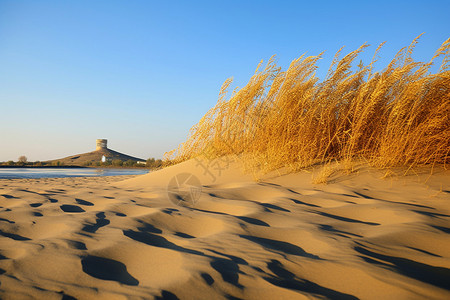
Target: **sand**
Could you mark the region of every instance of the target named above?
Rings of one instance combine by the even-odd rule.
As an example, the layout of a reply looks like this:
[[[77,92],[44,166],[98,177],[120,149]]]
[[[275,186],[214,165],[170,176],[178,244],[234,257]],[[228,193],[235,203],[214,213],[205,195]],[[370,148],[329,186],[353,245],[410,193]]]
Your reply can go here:
[[[305,172],[282,176],[271,174],[256,183],[250,175],[242,174],[238,163],[223,161],[206,162],[193,160],[143,176],[87,178],[0,180],[0,299],[282,299],[450,299],[450,171],[441,171],[430,177],[425,174],[381,179],[383,172],[364,167],[351,175],[333,177],[329,184],[311,184],[311,173]]]

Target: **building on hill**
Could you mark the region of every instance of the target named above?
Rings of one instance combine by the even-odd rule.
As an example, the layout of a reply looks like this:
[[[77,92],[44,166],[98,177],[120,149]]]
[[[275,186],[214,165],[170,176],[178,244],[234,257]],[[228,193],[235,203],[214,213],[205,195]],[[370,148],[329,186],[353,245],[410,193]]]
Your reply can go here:
[[[97,139],[96,142],[96,150],[107,149],[107,139]]]
[[[49,163],[58,163],[68,166],[81,166],[94,163],[103,162],[110,162],[114,160],[120,160],[123,162],[128,161],[132,161],[141,164],[145,164],[146,160],[142,159],[128,155],[112,150],[107,147],[107,139],[96,139],[96,150],[91,152],[69,156],[61,159],[53,160],[46,162]]]

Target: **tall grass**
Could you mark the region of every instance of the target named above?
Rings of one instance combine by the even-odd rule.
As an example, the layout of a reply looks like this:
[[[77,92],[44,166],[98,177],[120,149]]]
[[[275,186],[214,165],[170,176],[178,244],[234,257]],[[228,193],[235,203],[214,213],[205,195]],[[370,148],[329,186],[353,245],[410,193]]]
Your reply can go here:
[[[383,44],[376,49],[372,62],[367,65],[352,66],[356,58],[368,45],[364,45],[339,60],[340,49],[335,56],[326,78],[321,82],[315,75],[317,62],[323,55],[306,57],[302,56],[292,62],[285,72],[279,68],[272,57],[262,69],[262,61],[247,85],[226,97],[232,79],[226,80],[221,89],[217,103],[191,130],[186,142],[166,156],[182,161],[207,153],[210,158],[225,155],[237,155],[255,163],[265,172],[283,167],[289,167],[294,170],[319,162],[334,160],[364,159],[377,167],[406,166],[441,163],[449,164],[450,135],[450,39],[444,42],[429,62],[416,62],[410,57],[420,36],[408,47],[401,49],[384,70],[375,73],[373,67],[378,53]],[[439,70],[434,74],[430,74],[430,67],[437,58],[443,59]]]

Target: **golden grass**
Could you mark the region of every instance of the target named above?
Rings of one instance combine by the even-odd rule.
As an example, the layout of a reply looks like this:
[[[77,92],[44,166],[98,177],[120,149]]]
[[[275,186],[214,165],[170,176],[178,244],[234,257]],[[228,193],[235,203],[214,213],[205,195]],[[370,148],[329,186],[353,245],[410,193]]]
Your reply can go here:
[[[204,154],[213,157],[232,155],[244,157],[264,172],[286,167],[293,171],[305,167],[334,160],[348,162],[355,159],[364,160],[377,167],[412,166],[437,163],[448,164],[450,144],[450,38],[444,42],[429,62],[425,63],[412,61],[411,55],[420,35],[407,47],[401,49],[385,69],[374,73],[373,66],[377,54],[384,43],[377,48],[371,63],[367,65],[360,63],[354,71],[351,64],[368,45],[364,45],[339,60],[340,49],[336,55],[325,79],[321,83],[315,75],[316,63],[323,55],[306,57],[302,56],[292,62],[287,70],[283,71],[276,66],[273,56],[262,70],[262,61],[247,85],[240,89],[235,89],[227,101],[226,95],[232,79],[226,80],[221,89],[218,102],[191,130],[188,140],[166,156],[178,162]],[[431,74],[430,69],[435,59],[444,57],[438,73]]]
[[[328,183],[329,180],[332,175],[338,171],[338,170],[335,165],[333,165],[329,163],[327,163],[322,166],[317,172],[312,174],[312,183],[317,184],[324,184]]]

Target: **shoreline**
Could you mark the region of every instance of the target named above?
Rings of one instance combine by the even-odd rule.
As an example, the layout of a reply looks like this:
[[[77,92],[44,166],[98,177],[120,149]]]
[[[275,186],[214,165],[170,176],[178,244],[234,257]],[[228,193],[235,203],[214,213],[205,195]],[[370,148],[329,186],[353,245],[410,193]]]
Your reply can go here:
[[[54,169],[76,168],[95,169],[131,169],[144,169],[151,170],[150,168],[144,167],[130,167],[110,166],[60,166],[14,166],[0,165],[0,168],[29,168]]]
[[[0,168],[87,168],[89,167],[81,166],[14,166],[4,165],[0,165]]]

